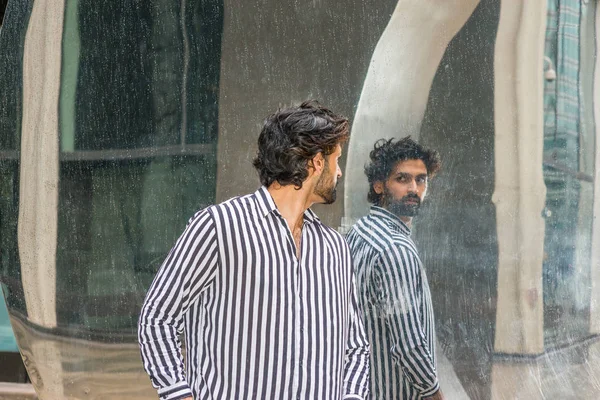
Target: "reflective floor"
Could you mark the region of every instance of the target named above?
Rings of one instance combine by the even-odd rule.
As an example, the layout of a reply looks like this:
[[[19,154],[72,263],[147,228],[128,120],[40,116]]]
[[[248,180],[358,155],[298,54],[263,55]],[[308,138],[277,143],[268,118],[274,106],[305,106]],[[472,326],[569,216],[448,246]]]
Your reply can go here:
[[[141,360],[137,343],[104,343],[95,341],[61,337],[33,330],[19,319],[11,318],[15,333],[21,347],[31,380],[38,390],[39,397],[43,399],[80,399],[84,398],[92,400],[145,399],[158,398],[141,366]],[[33,362],[32,354],[36,354],[36,362]],[[0,399],[9,398],[0,394]]]
[[[39,393],[41,398],[58,399],[92,399],[96,400],[145,399],[158,398],[142,368],[137,343],[120,343],[112,344],[91,340],[61,338],[51,334],[36,331],[18,319],[12,318],[15,333],[22,346],[32,381],[44,392]],[[491,367],[491,377],[478,377],[489,384],[474,390],[473,386],[463,385],[473,378],[465,375],[468,366],[452,365],[445,357],[441,357],[439,366],[442,385],[446,398],[454,400],[471,399],[477,400],[492,399],[584,399],[595,400],[600,398],[600,338],[595,338],[575,346],[551,352],[535,359],[496,359]],[[0,387],[0,399],[20,400],[24,395],[3,393]],[[33,350],[38,356],[37,362],[33,363],[30,355]],[[89,374],[90,370],[98,370],[99,365],[103,366],[101,373]]]
[[[583,399],[596,400],[600,398],[600,341],[596,339],[573,347],[552,352],[539,358],[534,362],[529,361],[517,362],[496,362],[492,369],[492,399]]]

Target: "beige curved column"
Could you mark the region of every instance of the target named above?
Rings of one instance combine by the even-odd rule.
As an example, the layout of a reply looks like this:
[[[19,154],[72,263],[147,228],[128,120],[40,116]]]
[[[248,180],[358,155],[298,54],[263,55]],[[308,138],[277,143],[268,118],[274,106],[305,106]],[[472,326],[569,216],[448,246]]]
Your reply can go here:
[[[33,5],[24,45],[23,74],[23,107],[21,141],[20,182],[18,229],[18,244],[24,293],[29,322],[48,328],[56,327],[56,265],[59,158],[58,111],[60,85],[64,0],[36,0]],[[22,336],[17,333],[17,337],[26,336],[19,343],[23,355],[27,355],[25,362],[40,399],[64,399],[59,351],[54,343],[39,341],[28,342],[25,332]]]
[[[541,0],[502,1],[495,53],[495,190],[492,199],[496,207],[498,243],[498,293],[494,350],[498,353],[515,354],[538,354],[544,352],[542,271],[545,223],[541,215],[545,204],[546,190],[543,177],[543,55],[546,20],[546,0]]]
[[[365,214],[369,208],[366,198],[368,187],[363,169],[374,142],[381,138],[403,137],[409,135],[418,137],[432,82],[447,45],[469,18],[480,0],[399,0],[388,24],[375,48],[362,90],[356,114],[354,118],[345,173],[345,216],[341,224],[347,228],[358,218]]]
[[[541,354],[544,350],[542,272],[545,223],[541,215],[545,204],[546,190],[543,178],[543,55],[546,20],[546,0],[532,0],[506,1],[502,2],[496,43],[494,64],[495,80],[495,187],[492,199],[496,207],[498,246],[498,289],[494,349],[495,353],[530,355]],[[491,399],[542,399],[540,370],[536,363],[494,362],[492,369]]]

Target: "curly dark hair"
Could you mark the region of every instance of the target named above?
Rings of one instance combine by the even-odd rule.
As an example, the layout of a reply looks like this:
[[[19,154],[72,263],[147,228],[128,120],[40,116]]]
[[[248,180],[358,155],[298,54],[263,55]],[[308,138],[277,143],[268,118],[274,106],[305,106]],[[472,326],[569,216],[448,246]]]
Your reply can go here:
[[[342,116],[334,114],[331,110],[321,105],[316,101],[312,100],[304,102],[298,106],[279,110],[275,113],[266,118],[258,140],[258,151],[253,163],[259,174],[261,183],[267,187],[276,182],[284,186],[292,184],[300,189],[308,176],[309,161],[319,153],[323,153],[324,156],[332,154],[338,144],[342,144],[349,139],[349,128],[348,119]]]
[[[376,205],[381,205],[382,194],[375,193],[374,185],[377,181],[382,182],[388,179],[393,169],[399,161],[412,160],[419,159],[423,161],[427,170],[428,177],[432,178],[437,174],[441,167],[441,159],[439,153],[434,150],[426,148],[416,142],[409,136],[396,141],[383,139],[378,140],[374,145],[374,149],[370,153],[370,163],[366,165],[364,171],[367,176],[369,184],[368,201]]]

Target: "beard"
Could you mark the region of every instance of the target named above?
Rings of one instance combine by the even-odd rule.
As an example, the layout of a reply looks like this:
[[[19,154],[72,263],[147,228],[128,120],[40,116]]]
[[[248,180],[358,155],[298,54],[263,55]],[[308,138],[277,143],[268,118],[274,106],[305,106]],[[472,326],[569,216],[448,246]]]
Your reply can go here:
[[[395,215],[399,217],[412,217],[417,216],[421,205],[421,199],[415,194],[409,194],[405,196],[400,199],[394,199],[390,193],[386,189],[385,194],[387,201],[387,209]]]
[[[314,193],[323,199],[323,204],[331,204],[335,202],[337,195],[337,182],[334,182],[333,176],[331,174],[327,174],[323,173],[320,177],[314,189]]]

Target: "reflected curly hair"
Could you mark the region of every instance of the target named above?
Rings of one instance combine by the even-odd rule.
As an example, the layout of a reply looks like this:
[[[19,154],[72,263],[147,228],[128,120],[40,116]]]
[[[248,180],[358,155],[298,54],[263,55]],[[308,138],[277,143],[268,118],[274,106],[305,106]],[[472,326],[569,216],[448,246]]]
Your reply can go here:
[[[428,177],[432,178],[437,174],[441,167],[441,159],[439,153],[434,150],[426,148],[416,142],[409,136],[394,142],[394,139],[387,140],[383,139],[378,140],[374,145],[374,149],[370,152],[370,163],[366,165],[364,171],[367,176],[369,184],[368,201],[376,205],[380,205],[382,199],[382,195],[375,192],[373,183],[386,181],[389,177],[397,163],[401,161],[419,159],[423,161],[427,170]]]
[[[266,118],[258,140],[258,151],[253,163],[259,174],[261,183],[267,187],[276,181],[283,186],[290,184],[300,188],[308,176],[309,161],[319,153],[323,153],[324,156],[332,154],[338,144],[342,144],[349,139],[349,126],[347,118],[335,114],[327,108],[321,105],[316,101],[312,100],[304,102],[298,106],[279,110],[275,113]]]

